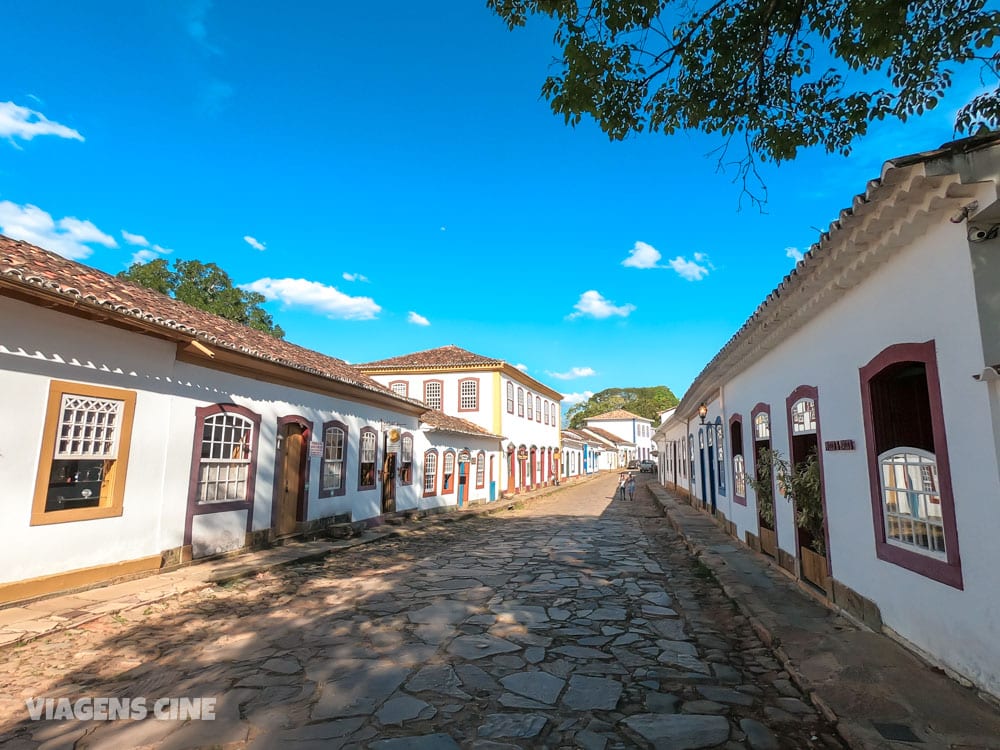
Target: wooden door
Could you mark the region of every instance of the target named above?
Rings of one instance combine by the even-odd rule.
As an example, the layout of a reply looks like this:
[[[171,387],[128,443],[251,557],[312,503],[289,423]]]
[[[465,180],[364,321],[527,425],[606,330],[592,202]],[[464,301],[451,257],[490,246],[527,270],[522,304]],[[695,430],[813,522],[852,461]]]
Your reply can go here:
[[[382,513],[392,513],[396,511],[396,458],[397,454],[394,452],[387,452],[385,456],[382,474]]]
[[[280,455],[281,474],[279,478],[278,506],[276,531],[279,536],[291,534],[296,530],[298,510],[301,503],[304,486],[303,467],[306,459],[303,431],[302,426],[295,424],[289,424],[282,427]]]

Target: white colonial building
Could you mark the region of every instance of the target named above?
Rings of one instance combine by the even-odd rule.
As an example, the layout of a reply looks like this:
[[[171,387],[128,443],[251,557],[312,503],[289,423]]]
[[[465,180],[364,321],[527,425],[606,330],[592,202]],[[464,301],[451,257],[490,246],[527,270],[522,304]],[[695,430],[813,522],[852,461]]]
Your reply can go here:
[[[653,421],[622,409],[619,409],[589,417],[584,420],[584,426],[598,428],[612,434],[631,445],[632,449],[626,458],[627,461],[649,459],[655,451],[655,445],[652,438],[653,432]]]
[[[699,375],[677,408],[657,431],[663,481],[717,516],[733,535],[776,559],[777,563],[871,626],[885,629],[954,674],[1000,697],[1000,469],[1000,200],[1000,135],[957,140],[937,150],[886,161],[882,171]],[[816,495],[786,480],[809,475],[819,480]]]
[[[357,365],[358,369],[401,396],[418,399],[430,407],[472,422],[490,433],[503,436],[506,455],[503,467],[489,480],[502,492],[513,493],[556,482],[559,470],[561,394],[531,377],[507,362],[482,356],[454,346],[446,346]]]
[[[17,600],[270,542],[281,537],[320,529],[336,521],[377,521],[386,513],[451,506],[492,497],[484,470],[501,462],[500,437],[470,422],[431,411],[419,401],[398,395],[338,359],[295,346],[22,242],[0,237],[0,411],[6,429],[0,430],[0,525],[7,532],[0,575],[0,602]]]

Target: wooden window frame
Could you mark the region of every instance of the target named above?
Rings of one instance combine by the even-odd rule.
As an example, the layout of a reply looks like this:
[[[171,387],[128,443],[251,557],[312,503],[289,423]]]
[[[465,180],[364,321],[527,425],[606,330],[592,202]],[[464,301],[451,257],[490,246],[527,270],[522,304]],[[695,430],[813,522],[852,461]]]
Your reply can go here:
[[[401,486],[408,486],[412,485],[413,481],[414,448],[413,435],[408,432],[403,432],[400,437],[399,466],[397,474]],[[405,446],[408,439],[409,441],[410,462],[404,461],[405,451]]]
[[[456,482],[458,465],[457,459],[455,451],[449,449],[444,451],[441,462],[441,477],[442,481],[440,494],[445,495],[454,494]],[[449,476],[446,470],[447,461],[450,457],[452,461],[452,470]],[[450,483],[448,478],[450,475],[451,478]]]
[[[476,460],[476,488],[481,489],[485,487],[485,475],[486,455],[484,451],[479,451]]]
[[[117,517],[123,515],[123,504],[136,400],[136,391],[58,380],[51,380],[49,386],[49,391],[30,519],[31,526]],[[93,507],[46,511],[47,497],[56,447],[58,426],[60,422],[62,410],[62,397],[66,394],[119,401],[123,402],[120,425],[118,431],[118,449],[111,472],[112,476],[107,491],[102,490],[99,505]]]
[[[195,413],[195,426],[193,440],[191,469],[189,479],[188,504],[183,541],[184,546],[192,544],[193,518],[198,515],[237,510],[247,510],[247,534],[252,529],[255,494],[255,484],[258,464],[261,416],[247,408],[229,403],[213,404],[196,408]],[[221,413],[235,413],[252,420],[254,432],[250,447],[251,461],[248,469],[247,498],[242,501],[198,503],[198,482],[201,464],[201,452],[205,419]]]
[[[506,387],[507,413],[514,414],[514,383],[507,380]]]
[[[542,416],[541,411],[541,399],[539,396],[535,396],[535,422],[541,423]]]
[[[422,496],[425,497],[437,496],[438,451],[435,449],[427,449],[424,454],[424,460],[422,468],[422,485],[423,489]],[[433,459],[432,487],[428,491],[427,484],[428,471],[427,473],[428,460],[431,456]]]
[[[480,378],[464,378],[458,381],[457,406],[458,412],[476,412],[479,410],[480,396]],[[473,407],[469,408],[463,408],[462,403],[463,398],[462,389],[465,383],[473,383],[475,388],[475,403]]]
[[[521,387],[517,387],[517,416],[524,417],[524,389]]]
[[[877,558],[960,590],[964,587],[948,448],[936,355],[935,340],[920,343],[902,343],[889,346],[859,370],[862,407],[867,452],[876,553]],[[920,552],[893,545],[887,540],[871,392],[871,381],[889,367],[904,362],[922,363],[925,369],[934,453],[937,467],[945,541],[945,559],[934,558]]]
[[[716,481],[718,494],[723,497],[727,497],[727,484],[725,474],[726,465],[725,448],[725,430],[722,423],[721,416],[717,416],[714,426],[715,437],[714,456],[712,457],[716,464]]]
[[[535,398],[531,392],[527,390],[526,395],[526,417],[528,421],[532,421],[534,418],[534,406]]]
[[[444,381],[439,379],[432,379],[423,381],[423,402],[430,408],[438,410],[442,410],[444,403]],[[437,406],[432,406],[428,401],[428,397],[427,390],[428,386],[433,384],[437,384],[440,388],[439,402]]]
[[[741,414],[733,414],[729,420],[730,442],[730,458],[733,475],[733,500],[737,504],[747,507],[746,492],[746,465],[743,442],[743,422]],[[738,456],[744,465],[742,469],[744,490],[742,495],[739,491],[740,482],[738,478],[738,467],[735,463]],[[738,440],[735,430],[738,426],[739,433]]]
[[[347,489],[347,458],[349,454],[349,431],[346,424],[337,420],[332,420],[324,423],[322,427],[321,439],[324,453],[320,460],[319,488],[318,497],[323,498],[345,496]],[[334,428],[342,430],[344,438],[341,478],[341,487],[337,489],[323,489],[323,472],[324,466],[327,461],[325,457],[325,448],[327,431]]]
[[[357,491],[369,491],[376,488],[379,462],[378,459],[379,450],[378,441],[378,432],[373,428],[369,426],[365,426],[359,430],[358,451],[358,460]],[[368,462],[363,461],[363,454],[365,438],[366,434],[374,436],[374,447],[373,462]],[[363,465],[367,463],[372,463],[372,482],[369,484],[363,484]]]
[[[388,387],[395,393],[404,397],[408,397],[408,389],[409,383],[405,380],[395,380],[389,382]],[[398,385],[403,385],[403,393],[398,393],[394,388]]]

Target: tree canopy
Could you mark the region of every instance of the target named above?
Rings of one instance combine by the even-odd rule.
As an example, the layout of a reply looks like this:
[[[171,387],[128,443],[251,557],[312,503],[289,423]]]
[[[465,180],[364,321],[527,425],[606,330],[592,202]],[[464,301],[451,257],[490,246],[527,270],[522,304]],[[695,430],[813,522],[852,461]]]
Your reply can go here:
[[[175,259],[172,270],[165,259],[158,258],[145,263],[132,265],[125,271],[119,273],[118,277],[170,296],[198,308],[280,338],[284,338],[284,331],[261,306],[267,300],[263,295],[235,287],[229,275],[216,264]]]
[[[609,388],[593,395],[587,401],[576,404],[569,409],[566,414],[570,428],[577,428],[582,426],[587,418],[618,409],[622,409],[652,420],[657,425],[659,413],[677,405],[678,399],[666,385],[649,387]]]
[[[612,140],[647,130],[669,134],[686,129],[722,134],[718,164],[737,163],[745,188],[759,161],[780,162],[794,158],[800,148],[819,145],[829,152],[849,153],[851,144],[876,119],[909,117],[935,107],[951,84],[958,65],[979,60],[986,90],[957,112],[956,133],[971,133],[1000,124],[1000,53],[994,48],[1000,28],[1000,11],[986,8],[986,0],[710,0],[487,0],[487,4],[512,28],[525,25],[531,15],[547,16],[556,22],[555,41],[562,54],[541,89],[554,111],[574,126],[585,116],[592,117]],[[729,156],[735,138],[740,155]]]

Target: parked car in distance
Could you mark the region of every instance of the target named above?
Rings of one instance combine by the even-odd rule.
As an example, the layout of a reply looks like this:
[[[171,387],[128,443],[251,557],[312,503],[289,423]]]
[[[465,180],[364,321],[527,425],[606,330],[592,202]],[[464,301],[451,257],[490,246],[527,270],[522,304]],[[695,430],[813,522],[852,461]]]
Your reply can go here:
[[[639,469],[639,461],[634,460],[627,463],[626,469],[630,470],[634,470]]]
[[[656,462],[648,459],[639,462],[639,468],[640,472],[656,473],[657,469]]]

